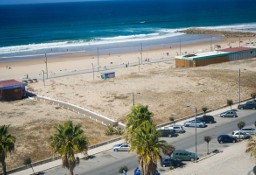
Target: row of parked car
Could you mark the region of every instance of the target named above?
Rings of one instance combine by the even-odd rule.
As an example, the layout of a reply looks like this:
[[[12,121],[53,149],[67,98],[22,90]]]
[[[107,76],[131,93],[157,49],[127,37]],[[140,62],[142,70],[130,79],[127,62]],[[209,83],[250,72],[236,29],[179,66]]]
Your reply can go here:
[[[208,125],[206,124],[211,124],[216,123],[216,122],[213,116],[209,115],[204,115],[204,116],[196,118],[196,119],[184,122],[184,125],[181,125],[175,124],[159,128],[159,132],[161,137],[173,137],[186,132],[186,131],[183,126],[188,127],[193,127],[204,128]],[[195,153],[187,151],[188,150],[175,150],[172,155],[171,157],[167,156],[164,156],[161,161],[161,166],[165,167],[170,166],[175,167],[173,168],[179,167],[184,165],[185,164],[181,161],[192,161],[197,160],[200,158]],[[249,139],[251,136],[251,134],[256,134],[256,129],[251,127],[245,127],[240,130],[233,131],[231,135],[221,135],[217,137],[217,141],[221,144],[224,143],[235,143],[240,139]],[[238,105],[238,109],[256,109],[256,100],[254,100],[244,104]],[[236,110],[232,109],[219,114],[221,115],[219,116],[223,118],[232,117],[230,118],[238,117]],[[119,144],[114,146],[113,149],[115,151],[129,151],[130,147],[128,143],[122,143],[124,144]],[[140,169],[137,167],[134,171],[134,175],[140,175]],[[159,175],[161,174],[157,171],[156,170],[155,175]]]

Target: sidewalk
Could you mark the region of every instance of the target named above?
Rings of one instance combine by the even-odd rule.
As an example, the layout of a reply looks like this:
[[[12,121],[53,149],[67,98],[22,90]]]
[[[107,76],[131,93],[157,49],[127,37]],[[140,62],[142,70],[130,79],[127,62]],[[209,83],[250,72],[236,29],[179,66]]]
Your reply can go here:
[[[95,148],[91,149],[88,151],[88,155],[94,155],[104,151],[112,149],[112,147],[116,144],[123,143],[124,141],[125,140],[121,140]],[[42,172],[49,169],[53,168],[62,164],[62,162],[60,159],[48,163],[36,166],[33,167],[35,172]],[[26,175],[33,174],[33,172],[31,168],[28,168],[28,169],[21,171],[13,173],[10,174],[12,175]],[[210,115],[216,115],[220,114],[220,113],[230,109],[230,107],[224,107],[224,108],[214,111],[207,113]],[[179,124],[183,125],[184,121],[188,120],[192,120],[190,119],[192,118],[188,119],[177,122],[177,124]],[[234,109],[237,109],[237,105],[238,107],[237,103],[236,105],[232,105],[233,110]],[[82,154],[78,154],[79,157],[82,158],[85,156]],[[191,172],[190,175],[192,175]],[[129,173],[130,175],[130,172]]]

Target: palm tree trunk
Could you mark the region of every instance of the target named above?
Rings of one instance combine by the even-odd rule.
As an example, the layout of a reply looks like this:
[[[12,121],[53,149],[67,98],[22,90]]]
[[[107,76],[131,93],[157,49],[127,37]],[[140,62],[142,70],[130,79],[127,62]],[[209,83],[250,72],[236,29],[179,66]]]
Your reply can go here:
[[[209,154],[209,142],[207,142],[207,154]]]
[[[74,175],[73,169],[70,169],[70,175]]]
[[[5,158],[2,158],[1,161],[2,167],[3,175],[7,175],[6,167]]]

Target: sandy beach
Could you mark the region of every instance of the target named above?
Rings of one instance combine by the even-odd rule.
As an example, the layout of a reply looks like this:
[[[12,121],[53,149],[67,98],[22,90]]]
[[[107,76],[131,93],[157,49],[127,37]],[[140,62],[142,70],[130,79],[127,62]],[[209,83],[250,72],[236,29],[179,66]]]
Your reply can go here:
[[[229,62],[202,67],[185,69],[181,69],[175,68],[175,63],[174,58],[180,51],[179,47],[171,48],[158,48],[151,50],[140,52],[104,55],[93,55],[79,54],[65,55],[58,58],[51,59],[49,54],[48,65],[49,79],[45,80],[45,87],[42,80],[42,70],[46,70],[45,57],[36,60],[17,62],[8,62],[0,63],[0,80],[11,79],[21,80],[28,75],[31,78],[38,78],[38,82],[28,84],[29,90],[39,95],[50,97],[75,104],[91,110],[121,122],[125,122],[126,115],[129,113],[133,99],[135,104],[143,104],[149,106],[149,110],[154,113],[154,119],[158,124],[168,122],[170,117],[179,118],[194,114],[194,107],[201,109],[202,106],[206,106],[210,109],[214,109],[227,104],[226,99],[233,99],[234,103],[238,101],[238,70],[241,69],[241,99],[245,99],[250,98],[250,93],[255,92],[256,82],[255,74],[256,70],[256,58],[252,59]],[[26,154],[33,155],[38,154],[33,161],[37,161],[52,156],[48,145],[47,134],[53,133],[55,125],[68,119],[81,123],[92,141],[89,143],[94,144],[111,138],[104,136],[104,126],[92,124],[85,118],[66,110],[57,108],[49,104],[43,104],[26,99],[28,100],[7,103],[2,101],[0,107],[1,115],[0,124],[11,124],[11,133],[18,136],[16,147],[16,153],[12,155],[9,159],[13,167],[22,165],[22,158]],[[212,46],[219,45],[223,48],[239,46],[238,38],[229,38],[217,43],[201,43],[193,45],[181,46],[181,54],[210,51]],[[100,79],[101,72],[97,72],[98,61],[101,68],[122,65],[122,68],[112,69],[116,74],[116,78],[105,80]],[[85,69],[92,69],[92,65],[94,68],[94,78],[92,73],[88,73],[52,78],[57,75],[64,75],[70,73],[76,73]],[[240,46],[243,46],[251,38],[241,38]],[[142,64],[139,66],[130,66],[134,63],[137,63],[142,57]],[[153,63],[157,59],[168,59],[168,61]],[[45,150],[49,150],[47,153],[37,154],[40,150]],[[99,133],[97,140],[93,140],[95,132]],[[32,140],[31,133],[37,133]],[[134,99],[131,98],[134,93]],[[111,70],[103,70],[106,72]],[[40,144],[43,140],[44,144]]]

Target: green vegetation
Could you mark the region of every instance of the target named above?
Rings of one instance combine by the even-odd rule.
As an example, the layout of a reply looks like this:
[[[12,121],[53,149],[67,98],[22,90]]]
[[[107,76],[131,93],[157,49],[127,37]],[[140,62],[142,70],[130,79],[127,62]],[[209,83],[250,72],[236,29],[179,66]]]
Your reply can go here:
[[[252,93],[251,92],[251,97],[254,99],[256,99],[256,92]]]
[[[232,109],[233,101],[232,99],[227,99],[227,105],[230,106],[231,110]]]
[[[62,159],[62,163],[63,167],[68,169],[70,171],[70,175],[74,175],[74,168],[78,165],[80,161],[78,157],[75,157],[75,154],[82,152],[87,152],[88,146],[88,140],[86,136],[85,137],[84,132],[81,128],[81,125],[73,125],[72,121],[67,121],[62,125],[58,125],[56,128],[56,133],[52,136],[50,138],[50,144],[53,149],[54,152],[59,154],[60,155]]]
[[[35,172],[32,165],[32,161],[30,157],[25,157],[23,163],[25,166],[30,166],[32,169],[33,170],[33,174],[35,174]]]
[[[127,172],[128,171],[128,167],[127,166],[123,166],[119,169],[119,173],[123,173],[123,171]]]
[[[108,125],[105,131],[105,135],[111,136],[112,135],[122,135],[123,134],[123,130],[119,127],[115,127],[111,125]]]
[[[205,142],[207,142],[207,154],[211,154],[209,152],[209,142],[210,142],[212,138],[209,136],[205,136],[204,139]]]
[[[204,114],[205,115],[208,109],[208,107],[207,106],[203,106],[202,109],[202,110]]]
[[[16,138],[8,133],[8,131],[9,125],[4,125],[0,126],[0,160],[2,167],[3,175],[7,175],[6,168],[6,164],[5,159],[7,158],[7,154],[10,153],[12,153],[14,151]]]
[[[153,119],[153,114],[148,110],[148,106],[138,105],[137,106],[133,106],[130,113],[129,114],[128,113],[126,126],[127,126],[126,130],[125,137],[130,144],[130,151],[135,151],[137,154],[139,161],[139,165],[141,170],[141,174],[154,174],[154,173],[157,168],[157,162],[160,158],[160,155],[161,149],[165,147],[167,143],[164,141],[160,141],[159,138],[159,134],[156,129],[156,125],[153,122],[152,117]]]

